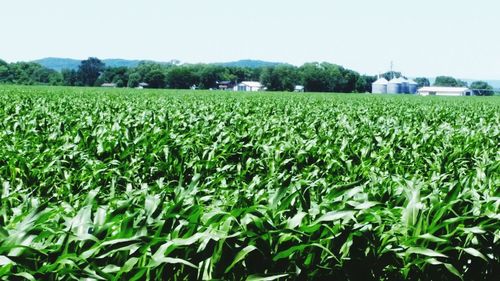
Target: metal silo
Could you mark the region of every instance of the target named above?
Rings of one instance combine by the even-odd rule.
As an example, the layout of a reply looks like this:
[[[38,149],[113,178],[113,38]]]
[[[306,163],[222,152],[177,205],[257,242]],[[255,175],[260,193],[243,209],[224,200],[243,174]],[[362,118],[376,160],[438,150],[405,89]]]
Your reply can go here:
[[[414,80],[410,79],[409,81],[408,79],[408,84],[409,94],[416,94],[418,90],[418,82],[417,84]]]
[[[409,93],[409,84],[408,80],[403,77],[402,77],[398,78],[398,79],[401,85],[401,89],[400,93],[407,94],[405,93]]]
[[[402,84],[401,83],[399,79],[395,78],[393,78],[388,82],[387,89],[387,93],[392,94],[397,94],[401,93]]]
[[[384,78],[379,78],[378,80],[372,83],[372,93],[380,94],[384,94],[387,93],[387,89],[388,81]]]

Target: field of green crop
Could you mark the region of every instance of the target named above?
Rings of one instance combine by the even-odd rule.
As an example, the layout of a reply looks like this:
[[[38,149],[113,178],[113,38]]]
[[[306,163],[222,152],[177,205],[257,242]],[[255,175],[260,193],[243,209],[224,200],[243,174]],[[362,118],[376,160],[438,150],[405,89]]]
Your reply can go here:
[[[433,97],[272,93],[249,94],[210,92],[118,90],[0,86],[0,280],[406,280],[498,280],[500,269],[500,97],[439,98]]]

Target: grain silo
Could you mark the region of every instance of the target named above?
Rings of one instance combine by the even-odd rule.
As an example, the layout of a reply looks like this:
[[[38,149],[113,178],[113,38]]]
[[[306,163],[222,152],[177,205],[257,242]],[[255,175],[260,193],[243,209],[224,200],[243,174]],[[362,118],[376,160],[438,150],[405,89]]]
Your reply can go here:
[[[387,93],[392,94],[397,94],[401,93],[402,84],[401,83],[399,79],[395,78],[394,78],[390,80],[387,85]]]
[[[388,82],[384,77],[380,78],[376,81],[372,83],[372,93],[379,94],[383,94],[387,93],[387,88]]]
[[[408,89],[409,94],[416,94],[418,90],[418,82],[417,84],[414,80],[410,79],[408,81]]]
[[[405,93],[409,93],[409,84],[408,80],[401,76],[402,77],[398,78],[399,81],[401,85],[400,93],[407,94]]]

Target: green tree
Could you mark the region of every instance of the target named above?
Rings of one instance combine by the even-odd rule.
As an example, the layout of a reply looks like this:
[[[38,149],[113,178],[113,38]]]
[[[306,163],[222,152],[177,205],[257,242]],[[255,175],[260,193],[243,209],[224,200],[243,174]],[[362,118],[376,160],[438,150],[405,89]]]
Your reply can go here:
[[[429,79],[422,77],[417,77],[419,78],[415,78],[415,82],[417,83],[419,88],[424,87],[430,86],[430,82]]]
[[[43,67],[39,64],[31,62],[17,62],[9,64],[9,76],[8,81],[11,83],[25,85],[44,84],[48,83],[48,74],[51,70],[47,69]]]
[[[196,65],[192,67],[197,74],[199,78],[199,87],[203,89],[216,88],[218,81],[230,81],[235,78],[227,72],[226,67],[217,65]]]
[[[127,87],[134,88],[139,86],[139,83],[141,83],[141,75],[139,73],[135,72],[131,74],[130,73],[128,82]]]
[[[196,85],[199,80],[193,69],[187,66],[175,66],[170,69],[167,74],[166,79],[167,84],[169,88],[178,89],[189,89],[192,85]]]
[[[322,64],[316,62],[314,63],[307,63],[303,65],[299,68],[301,74],[304,87],[306,91],[313,92],[326,92],[331,91],[332,87],[332,81],[329,73]]]
[[[78,69],[78,75],[80,79],[82,85],[87,86],[96,86],[96,82],[99,77],[105,68],[105,64],[99,59],[94,57],[91,57],[86,60],[82,61]]]
[[[5,83],[9,82],[10,73],[9,70],[9,64],[6,62],[0,59],[0,83]]]
[[[296,67],[287,65],[280,65],[273,67],[268,67],[262,70],[260,80],[263,85],[269,90],[274,91],[293,91],[296,85],[300,84],[298,69]]]
[[[62,79],[62,84],[65,86],[82,86],[81,82],[80,81],[78,73],[76,70],[68,69],[64,69],[61,71]]]
[[[434,84],[434,86],[438,86],[455,87],[467,87],[467,83],[463,81],[456,79],[452,77],[446,76],[438,76],[435,81]]]
[[[164,73],[162,71],[158,70],[155,70],[148,73],[145,78],[146,83],[148,83],[150,88],[165,88],[166,84],[166,77]]]
[[[490,96],[494,95],[494,91],[493,87],[486,82],[484,81],[476,81],[472,83],[471,83],[470,87],[474,93],[474,95],[483,96]]]
[[[388,71],[381,75],[385,78],[385,79],[390,81],[390,80],[394,78],[398,78],[402,76],[401,72],[392,71]]]
[[[359,93],[371,92],[372,90],[372,83],[376,81],[378,77],[374,76],[361,75],[357,80],[356,82],[355,91]]]
[[[99,85],[103,83],[113,83],[117,84],[117,87],[123,87],[127,85],[129,77],[129,69],[126,67],[106,67],[98,79],[96,83],[97,84]]]

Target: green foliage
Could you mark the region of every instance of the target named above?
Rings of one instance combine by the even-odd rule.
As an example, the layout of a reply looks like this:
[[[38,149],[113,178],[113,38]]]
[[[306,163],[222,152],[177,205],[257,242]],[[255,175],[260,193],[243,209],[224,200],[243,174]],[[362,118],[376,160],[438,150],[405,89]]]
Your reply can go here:
[[[402,76],[401,72],[391,71],[389,71],[384,73],[383,72],[382,77],[383,77],[387,80],[390,80],[394,78],[398,78]]]
[[[265,87],[269,90],[274,91],[293,91],[296,85],[298,85],[301,83],[299,74],[297,68],[293,66],[284,65],[280,66],[265,68],[262,72],[260,80]]]
[[[451,99],[391,96],[304,94],[255,94],[191,92],[18,87],[1,86],[0,94],[0,279],[63,280],[81,279],[108,280],[321,280],[334,278],[342,280],[493,280],[499,275],[500,205],[500,156],[498,152],[500,99],[479,97]]]
[[[129,79],[127,85],[127,87],[132,88],[138,87],[141,82],[141,75],[138,73],[132,73],[131,75],[130,73]]]
[[[301,75],[306,91],[317,92],[341,92],[346,93],[355,92],[359,86],[358,82],[361,78],[359,74],[353,71],[349,70],[337,65],[323,62],[324,63],[307,63],[300,67]]]
[[[98,85],[100,85],[104,83],[113,83],[117,84],[117,87],[125,87],[128,85],[129,75],[129,69],[125,67],[107,67],[102,73],[99,77],[96,83]]]
[[[493,87],[486,82],[482,81],[476,81],[472,83],[471,84],[470,88],[474,91],[474,95],[483,96],[490,96],[494,95],[494,92]]]
[[[175,67],[170,69],[167,74],[166,79],[166,83],[170,88],[177,89],[189,89],[191,86],[196,85],[199,80],[192,68],[188,66],[181,66]]]
[[[434,86],[438,86],[455,87],[467,87],[467,83],[458,79],[452,78],[454,77],[444,76],[438,76],[435,81],[434,84]]]
[[[145,76],[144,80],[147,82],[150,88],[165,88],[166,82],[166,77],[164,73],[161,71],[159,70],[155,70],[150,72]]]
[[[76,70],[63,69],[61,72],[63,83],[64,86],[82,86],[81,82],[80,81],[79,76]]]
[[[98,86],[96,82],[104,70],[106,65],[100,60],[97,58],[91,57],[86,60],[82,61],[78,69],[78,75],[83,86]]]
[[[428,78],[422,77],[418,77],[420,78],[415,78],[415,82],[418,83],[418,87],[420,88],[423,87],[430,86],[430,82]]]

